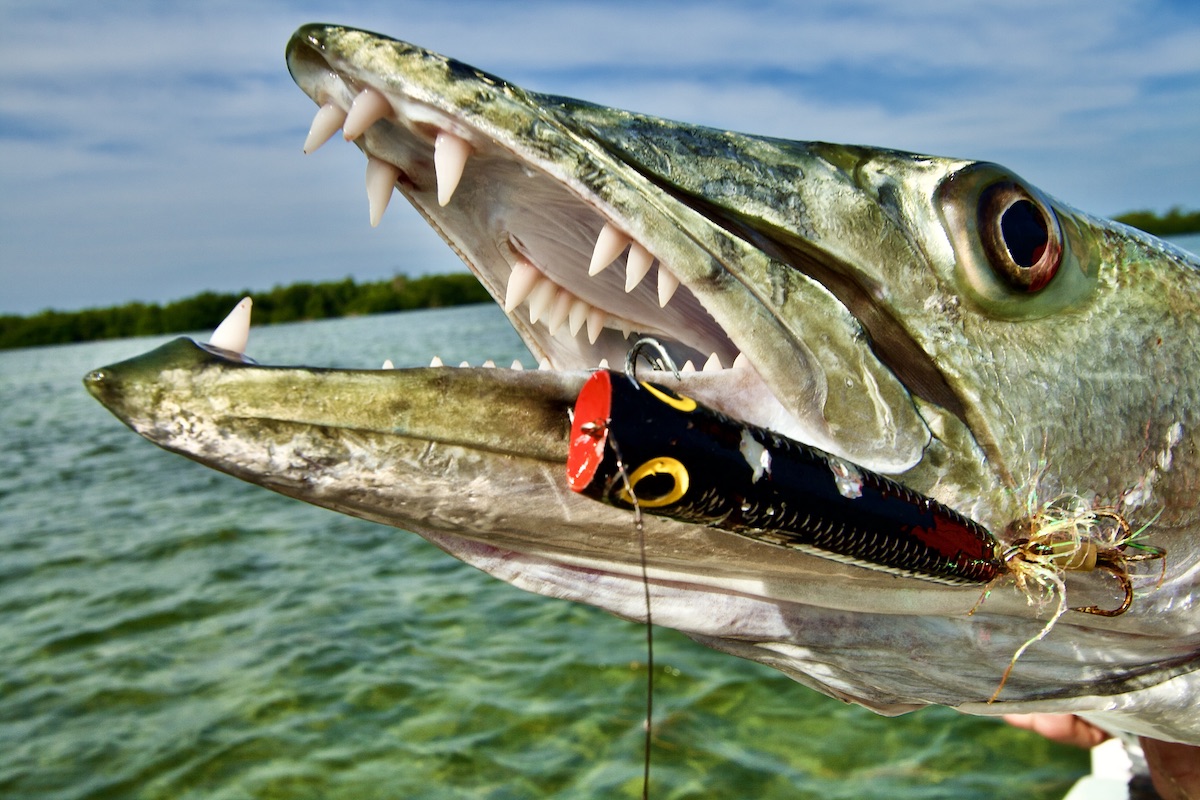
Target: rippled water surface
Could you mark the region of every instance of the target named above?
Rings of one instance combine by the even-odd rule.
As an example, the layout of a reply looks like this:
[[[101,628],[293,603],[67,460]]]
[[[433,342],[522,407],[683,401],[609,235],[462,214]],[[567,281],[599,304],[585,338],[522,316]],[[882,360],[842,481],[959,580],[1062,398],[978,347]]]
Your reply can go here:
[[[87,370],[157,347],[161,337],[0,353],[0,796],[30,798],[487,798],[640,796],[646,659],[643,629],[590,608],[527,594],[461,565],[412,534],[338,515],[272,494],[159,450],[127,430],[86,394],[79,381]],[[1086,755],[997,723],[937,708],[890,720],[821,696],[764,667],[712,652],[671,631],[657,630],[653,798],[1058,798],[1086,767]],[[528,356],[496,307],[488,306],[254,329],[249,352],[263,362],[375,367],[389,357],[399,366],[421,364],[437,351],[447,363]]]

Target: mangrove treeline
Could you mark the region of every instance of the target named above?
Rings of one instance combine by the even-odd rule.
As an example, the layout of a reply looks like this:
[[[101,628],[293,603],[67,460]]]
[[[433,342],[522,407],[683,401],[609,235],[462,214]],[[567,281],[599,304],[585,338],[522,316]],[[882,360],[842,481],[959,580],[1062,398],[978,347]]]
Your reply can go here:
[[[189,298],[163,304],[136,302],[114,307],[68,311],[47,310],[30,316],[0,315],[0,349],[25,347],[213,329],[244,295],[253,296],[253,323],[258,325],[451,306],[490,301],[490,296],[473,275],[465,273],[412,278],[400,275],[390,280],[358,283],[349,278],[337,282],[292,284],[263,292],[220,293],[208,291]]]
[[[1114,217],[1116,221],[1135,227],[1157,236],[1165,236],[1180,235],[1200,232],[1200,210],[1186,212],[1176,206],[1165,214],[1159,214],[1147,210],[1133,211]]]

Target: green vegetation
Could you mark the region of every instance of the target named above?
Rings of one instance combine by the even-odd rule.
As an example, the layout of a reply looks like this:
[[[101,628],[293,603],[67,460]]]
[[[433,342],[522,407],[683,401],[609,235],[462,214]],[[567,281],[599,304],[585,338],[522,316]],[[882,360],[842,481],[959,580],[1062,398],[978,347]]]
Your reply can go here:
[[[1132,211],[1117,216],[1112,219],[1158,236],[1165,236],[1187,234],[1200,232],[1200,210],[1185,212],[1180,207],[1176,207],[1161,215],[1149,210]]]
[[[348,278],[340,282],[292,284],[260,293],[246,291],[237,294],[208,292],[162,305],[137,302],[115,307],[74,311],[47,310],[30,316],[0,315],[0,349],[14,348],[209,329],[219,323],[242,297],[251,294],[254,300],[253,318],[257,325],[460,305],[490,301],[490,296],[472,275],[463,273],[412,278],[397,276],[391,280],[358,284]]]

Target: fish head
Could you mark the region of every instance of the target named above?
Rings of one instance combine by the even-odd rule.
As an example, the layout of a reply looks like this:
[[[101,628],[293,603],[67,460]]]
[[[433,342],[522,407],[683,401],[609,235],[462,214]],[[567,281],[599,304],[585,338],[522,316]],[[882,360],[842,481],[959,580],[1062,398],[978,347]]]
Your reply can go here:
[[[626,618],[644,619],[647,586],[656,620],[718,649],[775,666],[825,693],[891,714],[936,702],[981,714],[1028,709],[1104,713],[1112,725],[1161,737],[1200,741],[1200,730],[1179,699],[1199,696],[1200,620],[1192,598],[1197,580],[1197,324],[1200,296],[1196,264],[1170,246],[1068,208],[998,165],[866,147],[773,139],[690,125],[532,92],[447,57],[384,36],[336,26],[312,25],[297,30],[287,49],[289,71],[320,109],[305,149],[310,152],[338,130],[365,153],[373,223],[397,188],[481,280],[545,370],[451,369],[344,371],[247,365],[239,355],[183,341],[89,375],[88,388],[136,431],[168,449],[306,501],[418,532],[455,556],[528,591],[594,604]],[[653,337],[683,372],[654,376],[709,406],[882,474],[985,525],[1008,547],[1013,523],[1049,497],[1066,494],[1121,511],[1136,527],[1153,522],[1154,542],[1169,552],[1159,585],[1121,618],[1067,613],[1015,670],[997,704],[986,703],[1017,650],[1046,630],[1047,605],[1003,580],[992,586],[942,586],[674,520],[650,519],[641,538],[628,513],[570,493],[565,478],[570,409],[590,369],[622,362],[637,337]],[[1112,603],[1114,586],[1099,572],[1070,580],[1072,599]]]

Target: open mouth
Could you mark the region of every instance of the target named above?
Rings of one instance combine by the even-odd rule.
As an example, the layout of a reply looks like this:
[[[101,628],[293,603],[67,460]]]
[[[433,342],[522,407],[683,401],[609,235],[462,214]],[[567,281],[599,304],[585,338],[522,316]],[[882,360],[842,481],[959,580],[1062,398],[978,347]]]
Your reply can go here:
[[[603,180],[564,165],[559,151],[553,159],[538,151],[537,112],[516,123],[527,129],[518,137],[494,125],[486,112],[454,105],[453,98],[426,96],[419,85],[350,68],[302,31],[289,48],[289,67],[295,79],[319,106],[303,148],[313,152],[339,132],[367,155],[366,185],[371,225],[378,225],[395,189],[399,189],[473,271],[502,309],[540,364],[565,371],[622,365],[634,341],[646,335],[656,339],[690,382],[691,389],[718,408],[789,435],[800,435],[792,414],[779,403],[735,337],[755,333],[752,326],[733,333],[721,325],[694,290],[698,283],[712,282],[714,256],[698,243],[689,243],[665,215],[656,215],[652,199],[631,216],[602,196]],[[454,62],[447,62],[493,90],[506,91],[503,81]],[[668,229],[674,234],[670,247],[664,247],[657,234]],[[571,158],[586,158],[589,143],[577,140],[581,153]]]
[[[372,224],[378,224],[397,188],[464,261],[500,306],[539,364],[562,372],[621,366],[638,338],[653,337],[683,374],[688,394],[725,413],[880,472],[902,474],[920,461],[931,431],[914,407],[912,390],[952,412],[956,402],[925,353],[879,302],[887,293],[859,262],[885,238],[901,259],[920,257],[891,223],[880,218],[878,199],[854,183],[864,153],[834,145],[790,143],[694,126],[523,90],[488,73],[401,41],[341,27],[309,25],[296,32],[287,49],[289,71],[318,107],[304,150],[314,152],[338,132],[367,155],[366,186]]]
[[[684,370],[706,364],[710,370],[732,366],[739,349],[677,276],[653,251],[654,243],[640,241],[595,197],[579,193],[461,117],[450,116],[411,97],[375,87],[327,68],[316,84],[302,83],[320,105],[304,148],[309,154],[341,130],[345,139],[356,143],[367,155],[366,185],[372,226],[378,224],[397,186],[472,268],[506,312],[537,358],[547,358],[554,369],[594,368],[604,360],[623,358],[632,335],[652,335],[664,343]],[[293,59],[293,70],[306,61]]]

